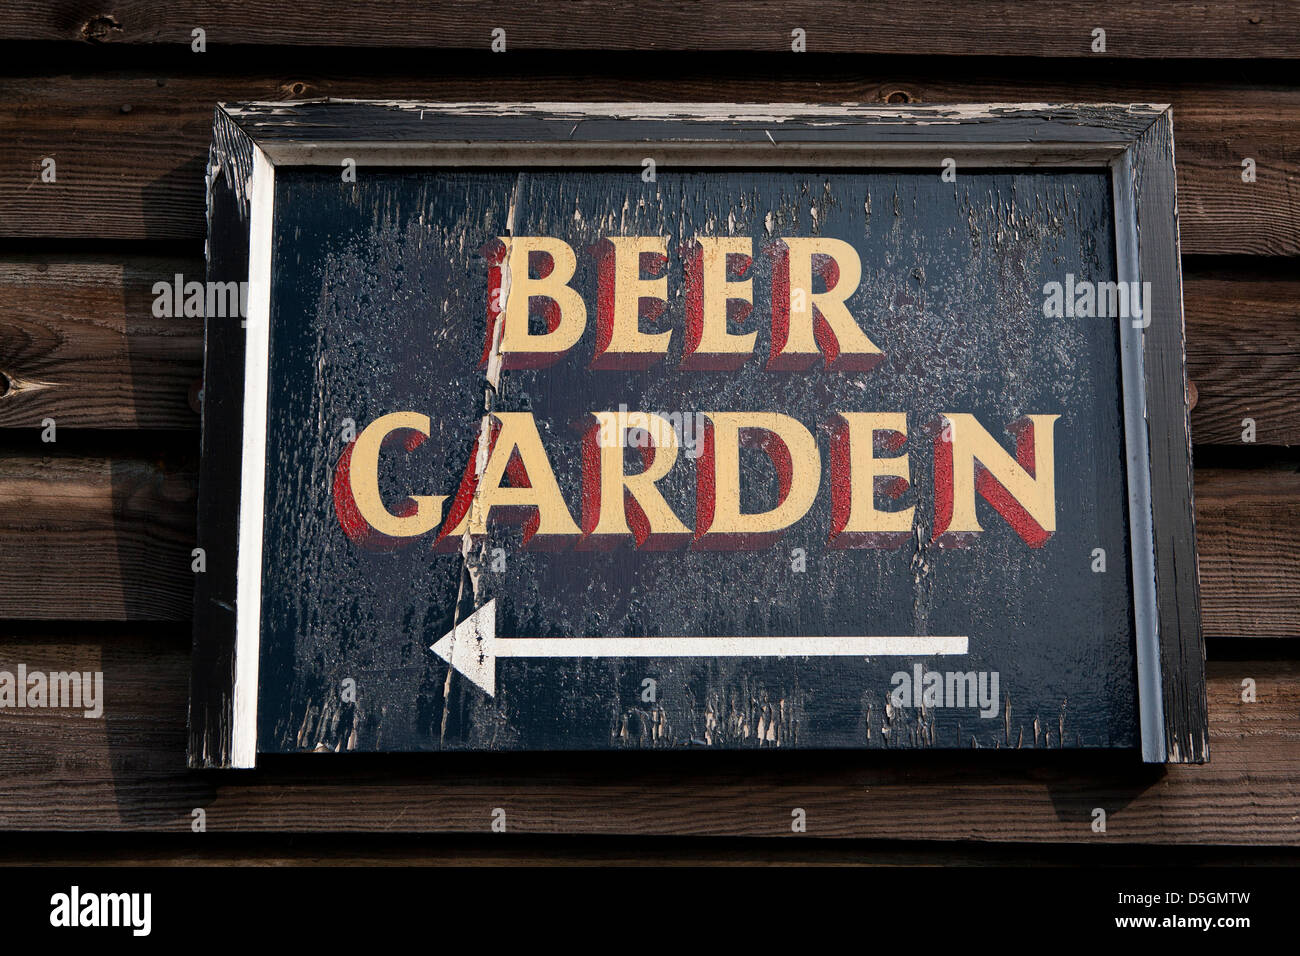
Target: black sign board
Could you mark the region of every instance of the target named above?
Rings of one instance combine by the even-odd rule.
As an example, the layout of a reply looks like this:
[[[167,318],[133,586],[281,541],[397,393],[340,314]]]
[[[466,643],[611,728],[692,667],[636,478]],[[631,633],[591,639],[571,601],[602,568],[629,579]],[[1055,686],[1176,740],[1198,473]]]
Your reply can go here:
[[[219,107],[209,168],[209,291],[247,282],[246,315],[208,313],[194,681],[190,761],[199,766],[252,766],[258,753],[663,748],[1093,748],[1131,750],[1149,761],[1203,761],[1206,747],[1170,113],[1161,107],[935,107],[452,105],[334,102]]]

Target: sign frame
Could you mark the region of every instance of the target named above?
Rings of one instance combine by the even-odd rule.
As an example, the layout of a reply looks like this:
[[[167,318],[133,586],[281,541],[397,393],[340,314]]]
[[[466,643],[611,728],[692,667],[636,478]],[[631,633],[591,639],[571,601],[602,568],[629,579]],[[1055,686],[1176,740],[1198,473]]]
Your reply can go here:
[[[1208,729],[1193,507],[1191,456],[1171,109],[1165,105],[1068,105],[1008,104],[892,107],[855,105],[587,103],[428,103],[322,100],[217,106],[207,172],[207,281],[249,283],[245,320],[206,318],[198,532],[208,570],[196,576],[188,761],[192,767],[247,768],[255,765],[271,257],[275,171],[282,166],[334,167],[351,158],[358,166],[485,167],[640,165],[645,155],[669,167],[879,167],[936,170],[950,157],[963,167],[1106,168],[1111,176],[1118,280],[1152,284],[1147,324],[1121,323],[1120,348],[1141,753],[1145,763],[1199,763],[1208,759]]]

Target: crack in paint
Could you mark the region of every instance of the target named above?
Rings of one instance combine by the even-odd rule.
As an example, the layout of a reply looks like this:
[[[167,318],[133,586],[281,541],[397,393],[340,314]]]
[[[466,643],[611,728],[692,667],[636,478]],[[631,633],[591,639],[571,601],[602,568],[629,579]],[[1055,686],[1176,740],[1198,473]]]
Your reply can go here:
[[[482,418],[477,444],[474,468],[474,489],[460,546],[462,565],[459,586],[453,612],[453,631],[461,622],[461,610],[464,600],[466,579],[470,582],[472,608],[477,610],[480,588],[480,569],[486,556],[487,538],[481,541],[477,562],[471,560],[470,553],[473,547],[472,531],[481,507],[482,479],[488,460],[491,441],[491,413],[499,393],[502,368],[501,347],[511,281],[511,259],[515,254],[515,245],[510,243],[501,272],[500,298],[486,368]],[[443,711],[440,726],[440,743],[445,744],[452,678],[455,668],[448,666],[443,693]],[[507,209],[506,234],[513,239],[516,209],[524,174],[519,172]]]

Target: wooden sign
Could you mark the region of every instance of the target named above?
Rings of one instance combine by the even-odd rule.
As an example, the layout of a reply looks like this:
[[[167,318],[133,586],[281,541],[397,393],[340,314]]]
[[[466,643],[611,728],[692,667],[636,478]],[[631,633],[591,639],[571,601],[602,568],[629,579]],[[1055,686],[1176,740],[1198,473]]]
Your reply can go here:
[[[339,102],[218,108],[209,170],[209,288],[247,282],[247,314],[207,315],[203,438],[191,763],[251,767],[258,753],[697,748],[1120,749],[1150,761],[1203,761],[1206,746],[1170,113],[1161,107],[905,107],[399,104]]]

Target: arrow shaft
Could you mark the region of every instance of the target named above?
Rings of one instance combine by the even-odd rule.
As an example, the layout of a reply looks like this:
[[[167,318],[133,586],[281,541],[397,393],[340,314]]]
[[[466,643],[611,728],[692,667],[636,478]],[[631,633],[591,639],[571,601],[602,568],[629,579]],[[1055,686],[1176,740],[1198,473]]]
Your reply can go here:
[[[968,651],[967,636],[835,636],[747,637],[656,637],[496,638],[494,650],[497,657],[574,658],[599,657],[796,657],[821,656],[907,656],[964,655]]]

